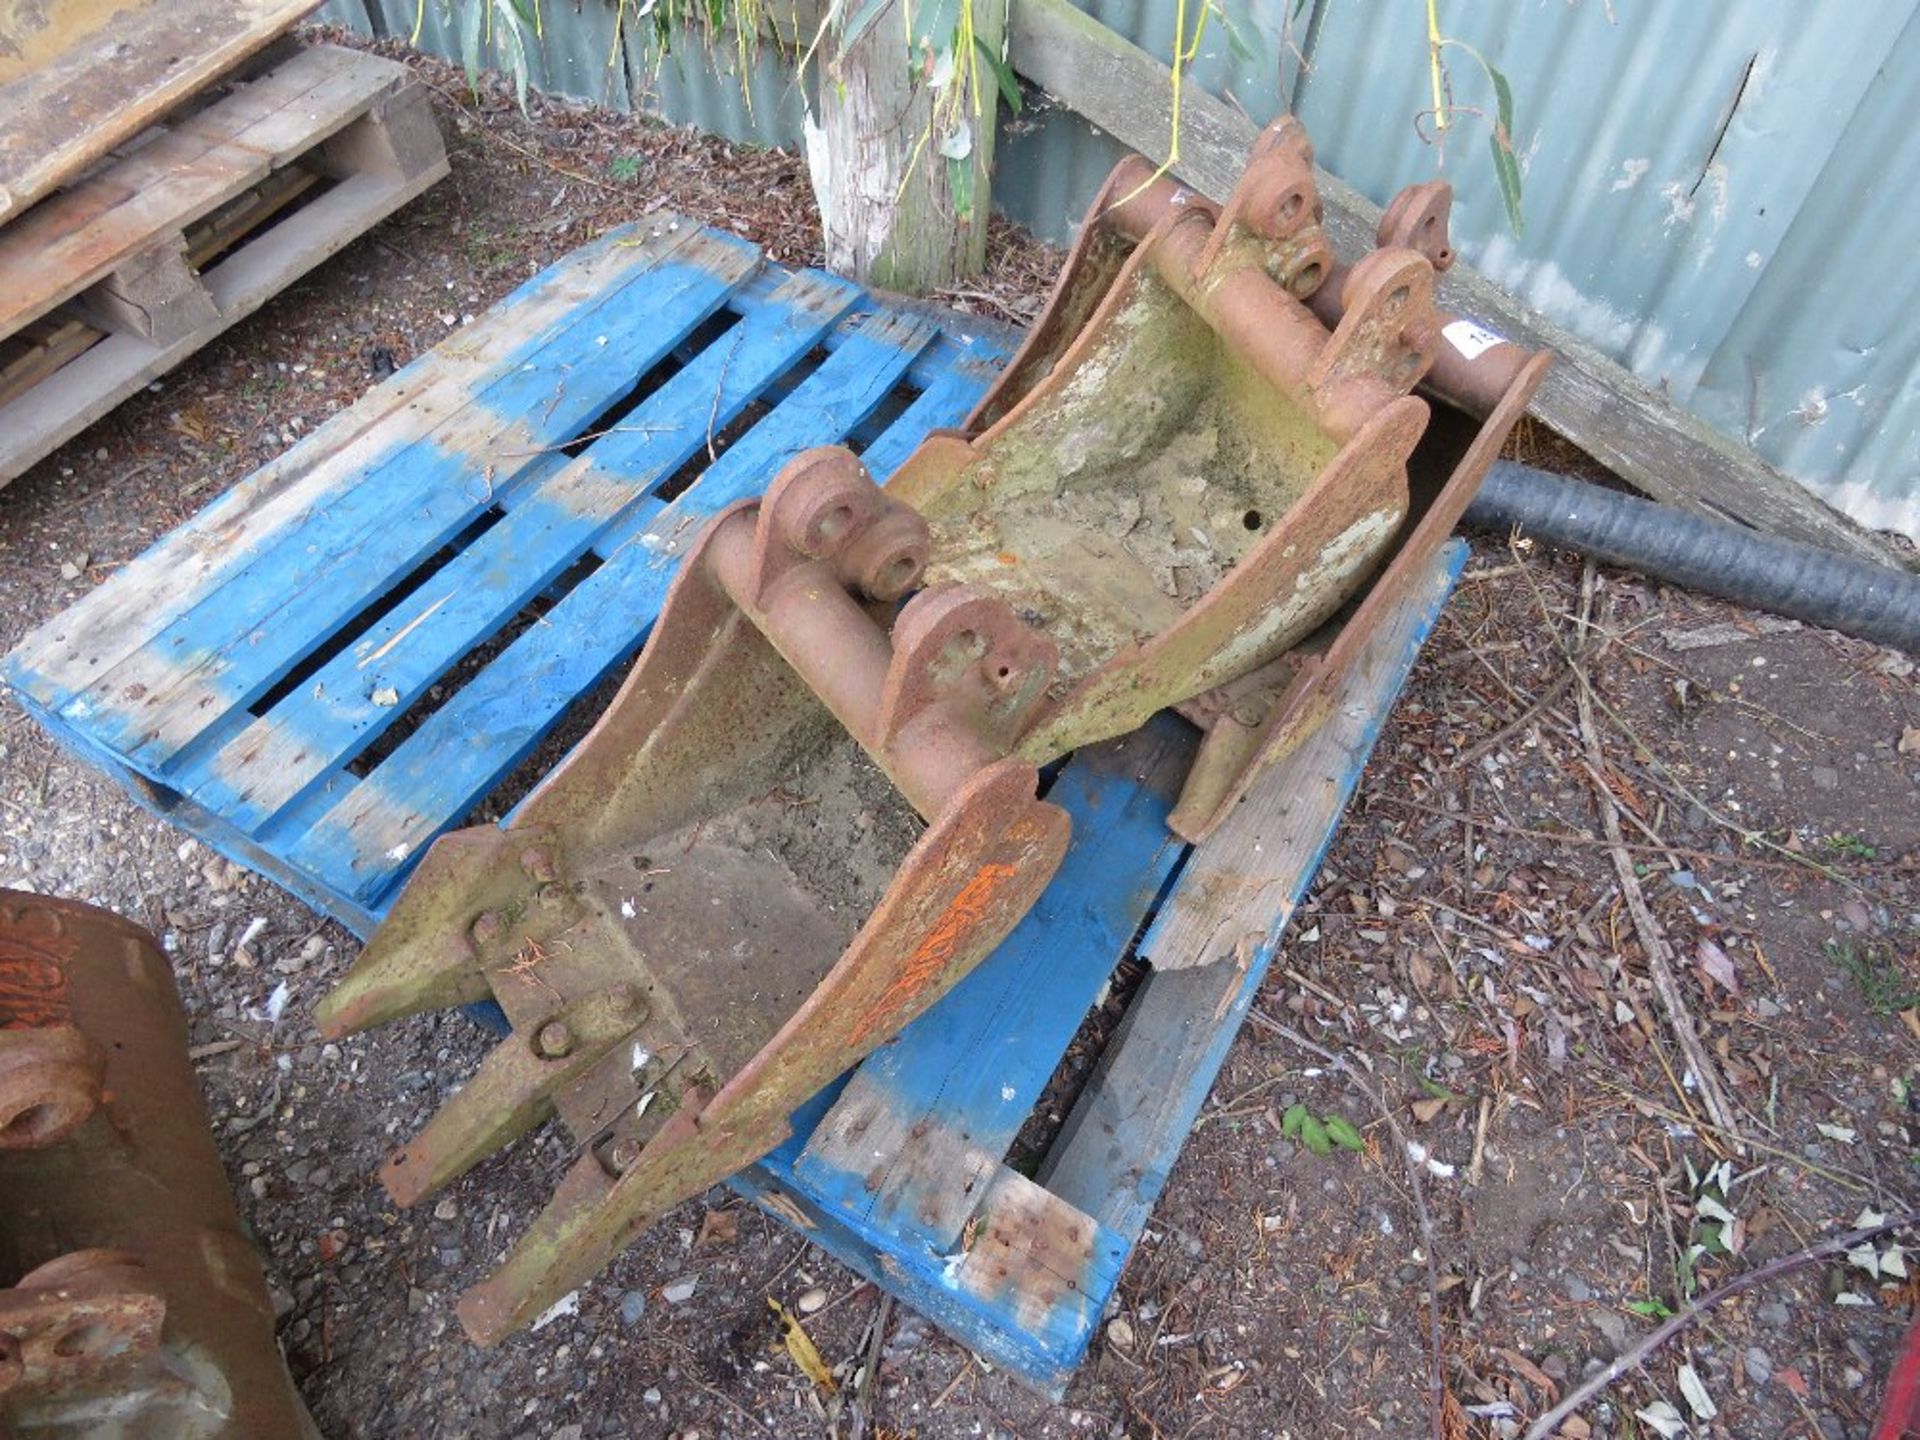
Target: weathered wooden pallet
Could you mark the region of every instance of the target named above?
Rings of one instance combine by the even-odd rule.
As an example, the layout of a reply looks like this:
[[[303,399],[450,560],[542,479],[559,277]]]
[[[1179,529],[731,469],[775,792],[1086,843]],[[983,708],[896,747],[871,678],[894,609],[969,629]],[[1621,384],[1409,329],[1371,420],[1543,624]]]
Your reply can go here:
[[[197,112],[147,132],[96,171],[0,227],[0,485],[13,477],[448,173],[447,158],[424,91],[396,62],[338,47],[305,49]]]
[[[239,66],[293,26],[315,3],[311,0],[0,0],[0,95],[0,219],[24,209],[181,103]]]
[[[935,426],[958,423],[989,384],[1005,348],[985,333],[875,301],[848,281],[766,264],[752,245],[667,216],[609,233],[542,274],[248,479],[26,641],[4,662],[4,678],[54,734],[121,779],[147,805],[366,935],[432,838],[475,814],[572,705],[637,650],[657,612],[683,543],[715,511],[762,488],[792,453],[847,439],[884,476]]]
[[[611,233],[542,275],[273,462],[23,642],[0,672],[50,732],[165,816],[241,863],[266,872],[365,936],[437,833],[508,807],[528,783],[500,785],[644,641],[687,540],[721,507],[757,492],[801,448],[844,440],[885,478],[930,429],[963,420],[1010,352],[1010,339],[967,317],[905,309],[820,272],[785,273],[740,241],[668,219]],[[1074,840],[1059,878],[1011,938],[941,1004],[796,1117],[794,1138],[734,1181],[741,1191],[986,1355],[1056,1393],[1081,1357],[1399,687],[1465,556],[1448,549],[1369,648],[1325,727],[1266,779],[1201,851],[1192,854],[1164,824],[1196,739],[1175,717],[1069,759],[1048,791],[1074,818]],[[1149,975],[1036,1175],[1017,1173],[1004,1159],[1095,999],[1127,954],[1200,963]]]

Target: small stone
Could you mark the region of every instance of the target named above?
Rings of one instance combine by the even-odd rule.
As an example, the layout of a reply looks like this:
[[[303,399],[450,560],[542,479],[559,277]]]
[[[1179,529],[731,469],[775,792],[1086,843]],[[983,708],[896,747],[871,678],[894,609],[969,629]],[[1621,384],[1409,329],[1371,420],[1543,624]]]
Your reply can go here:
[[[550,1440],[584,1440],[584,1427],[578,1423],[571,1423],[553,1431]]]
[[[1839,773],[1836,768],[1828,766],[1813,766],[1809,772],[1811,780],[1815,787],[1828,790],[1836,789],[1839,782]]]
[[[1107,1335],[1109,1344],[1122,1351],[1131,1351],[1135,1340],[1135,1336],[1131,1325],[1124,1317],[1117,1317],[1108,1324]]]
[[[661,1292],[662,1298],[670,1304],[681,1304],[691,1299],[697,1289],[697,1278],[690,1277],[672,1283],[664,1287]]]
[[[407,1303],[409,1313],[414,1314],[426,1313],[430,1306],[429,1298],[425,1292],[417,1287],[410,1287],[408,1292]]]
[[[796,1307],[802,1315],[811,1314],[819,1310],[825,1305],[827,1298],[826,1292],[821,1287],[813,1287],[802,1293],[796,1301]]]
[[[1627,1345],[1627,1324],[1624,1316],[1613,1310],[1601,1308],[1590,1313],[1589,1317],[1595,1327],[1603,1336],[1616,1354],[1624,1350]]]
[[[642,1395],[643,1403],[651,1406],[660,1404],[662,1397],[661,1393],[657,1388],[649,1387]]]
[[[620,1319],[623,1326],[630,1329],[636,1326],[646,1313],[647,1299],[644,1292],[636,1289],[623,1292],[620,1303]]]
[[[1579,1276],[1570,1276],[1565,1282],[1564,1288],[1569,1300],[1575,1303],[1585,1303],[1593,1300],[1593,1291]]]
[[[1781,1328],[1789,1323],[1791,1316],[1788,1307],[1782,1302],[1775,1301],[1759,1306],[1755,1312],[1755,1318],[1760,1324],[1773,1328]]]
[[[1745,1366],[1749,1376],[1755,1384],[1763,1386],[1768,1383],[1773,1372],[1773,1365],[1770,1357],[1765,1350],[1757,1346],[1747,1347],[1744,1353]]]
[[[457,1218],[459,1214],[459,1208],[456,1200],[450,1197],[443,1199],[434,1206],[433,1216],[436,1220],[445,1221],[451,1221]]]

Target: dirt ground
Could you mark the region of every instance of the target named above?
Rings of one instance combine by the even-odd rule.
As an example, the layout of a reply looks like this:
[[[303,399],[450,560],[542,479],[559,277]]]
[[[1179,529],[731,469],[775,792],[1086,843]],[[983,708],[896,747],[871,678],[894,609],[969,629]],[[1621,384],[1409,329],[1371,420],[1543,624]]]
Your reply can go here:
[[[1318,880],[1124,1278],[1117,1306],[1063,1405],[1045,1403],[903,1310],[892,1310],[865,1433],[897,1437],[1432,1435],[1427,1310],[1437,1300],[1447,1436],[1509,1435],[1691,1297],[1879,1212],[1914,1209],[1920,900],[1920,693],[1912,658],[1601,570],[1584,591],[1579,561],[1483,538],[1386,731]],[[223,1156],[284,1303],[283,1345],[329,1437],[742,1437],[851,1434],[775,1341],[766,1298],[800,1307],[827,1363],[850,1370],[880,1306],[875,1292],[789,1231],[719,1190],[673,1215],[581,1294],[579,1312],[485,1354],[465,1343],[450,1308],[538,1207],[566,1155],[558,1134],[518,1146],[418,1213],[395,1212],[370,1179],[383,1155],[472,1070],[488,1041],[461,1015],[416,1019],[336,1046],[316,1040],[307,1015],[356,950],[346,932],[151,817],[48,740],[9,700],[0,701],[0,883],[92,899],[151,925],[175,959]],[[600,228],[662,204],[750,236],[788,264],[819,259],[801,164],[624,117],[543,105],[526,120],[499,95],[464,104],[448,68],[424,63],[453,156],[454,176],[0,494],[0,645],[8,646],[344,403]],[[1917,1293],[1894,1256],[1819,1262],[1728,1302],[1566,1425],[1566,1436],[1679,1434],[1682,1415],[1704,1436],[1863,1437]],[[1617,797],[1633,879],[1672,951],[1677,990],[1730,1097],[1730,1126],[1714,1129],[1650,974],[1601,827],[1596,786]],[[995,234],[995,271],[959,302],[1023,318],[1044,293],[1053,259],[1009,230]],[[1378,1108],[1287,1033],[1368,1060],[1395,1121],[1425,1149],[1426,1242],[1402,1153]],[[1366,1151],[1319,1156],[1282,1134],[1295,1104],[1356,1126]],[[1525,435],[1520,450],[1566,460],[1550,437]],[[291,999],[276,1025],[262,1007],[283,981]]]

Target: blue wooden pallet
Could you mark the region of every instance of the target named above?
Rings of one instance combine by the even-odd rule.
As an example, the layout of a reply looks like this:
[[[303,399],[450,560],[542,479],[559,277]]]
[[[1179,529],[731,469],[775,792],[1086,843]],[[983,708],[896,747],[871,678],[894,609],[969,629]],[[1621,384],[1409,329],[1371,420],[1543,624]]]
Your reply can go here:
[[[850,442],[879,478],[891,473],[930,429],[960,422],[1006,360],[1006,338],[963,316],[937,317],[879,301],[823,272],[786,273],[741,240],[672,219],[612,231],[539,276],[241,485],[18,647],[0,670],[25,707],[60,741],[126,784],[142,802],[236,861],[268,874],[364,938],[434,837],[470,818],[585,694],[638,651],[686,544],[718,509],[760,492],[789,457],[813,445]],[[650,393],[614,419],[639,386]]]
[[[740,240],[665,219],[612,232],[538,277],[241,485],[18,647],[0,673],[50,732],[165,817],[366,936],[435,835],[510,803],[501,782],[644,641],[681,553],[708,516],[763,487],[797,450],[844,440],[884,478],[931,428],[959,423],[1007,359],[1010,339],[970,318],[902,308],[820,272],[785,273]],[[1176,717],[1070,758],[1049,793],[1074,819],[1074,840],[1058,878],[1008,941],[931,1012],[794,1116],[794,1138],[734,1180],[736,1188],[978,1351],[1057,1396],[1086,1348],[1406,674],[1465,559],[1450,545],[1371,644],[1324,727],[1263,781],[1201,850],[1191,851],[1164,824],[1196,740]],[[1090,1008],[1130,950],[1154,965],[1036,1173],[1016,1172],[1004,1159]]]

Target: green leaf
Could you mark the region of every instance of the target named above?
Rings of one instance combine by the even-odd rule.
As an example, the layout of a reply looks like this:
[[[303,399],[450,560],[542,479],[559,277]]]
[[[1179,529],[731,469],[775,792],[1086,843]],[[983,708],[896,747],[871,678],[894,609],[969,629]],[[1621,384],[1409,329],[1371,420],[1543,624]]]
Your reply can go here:
[[[1325,1156],[1331,1153],[1334,1146],[1326,1128],[1320,1120],[1309,1114],[1303,1119],[1300,1131],[1300,1141],[1316,1156]]]
[[[1684,1297],[1690,1297],[1695,1293],[1696,1285],[1694,1264],[1696,1247],[1689,1247],[1681,1253],[1676,1262],[1676,1276],[1679,1292]]]
[[[1461,1108],[1468,1108],[1471,1103],[1467,1097],[1427,1077],[1417,1077],[1419,1085],[1430,1096]]]
[[[1508,80],[1499,69],[1483,61],[1490,79],[1495,89],[1497,122],[1499,130],[1507,137],[1507,149],[1511,149],[1514,130],[1512,91]]]
[[[1500,70],[1482,59],[1482,63],[1494,88],[1496,101],[1496,124],[1490,143],[1495,171],[1507,213],[1509,224],[1516,237],[1524,233],[1522,210],[1522,179],[1514,147],[1514,111],[1511,85]]]
[[[974,41],[976,47],[993,72],[1000,94],[1010,113],[1016,116],[1023,112],[1024,102],[1017,77],[1009,64],[989,46],[983,38],[976,34]]]
[[[1364,1153],[1366,1147],[1363,1139],[1355,1127],[1343,1117],[1331,1116],[1326,1119],[1324,1126],[1326,1134],[1335,1143],[1351,1151]]]
[[[972,220],[974,181],[973,167],[969,158],[948,156],[947,163],[949,188],[953,198],[956,217],[963,224]]]
[[[1295,1103],[1284,1113],[1282,1121],[1282,1133],[1285,1138],[1298,1140],[1303,1125],[1309,1114],[1305,1103]]]
[[[1661,1300],[1655,1299],[1628,1301],[1625,1308],[1634,1313],[1644,1317],[1661,1319],[1670,1318],[1675,1312]]]
[[[459,56],[470,91],[477,91],[477,85],[482,66],[482,48],[483,26],[491,0],[475,0],[462,10],[459,40]]]
[[[843,53],[854,45],[874,23],[887,7],[888,0],[867,0],[846,22],[840,36],[840,48]]]
[[[502,5],[499,10],[500,26],[496,50],[515,87],[517,103],[523,115],[528,113],[527,101],[530,67],[525,34],[520,20],[512,8]]]
[[[1496,175],[1506,209],[1509,225],[1516,237],[1524,235],[1524,223],[1522,213],[1522,183],[1518,164],[1510,148],[1504,147],[1497,136],[1489,140]]]

